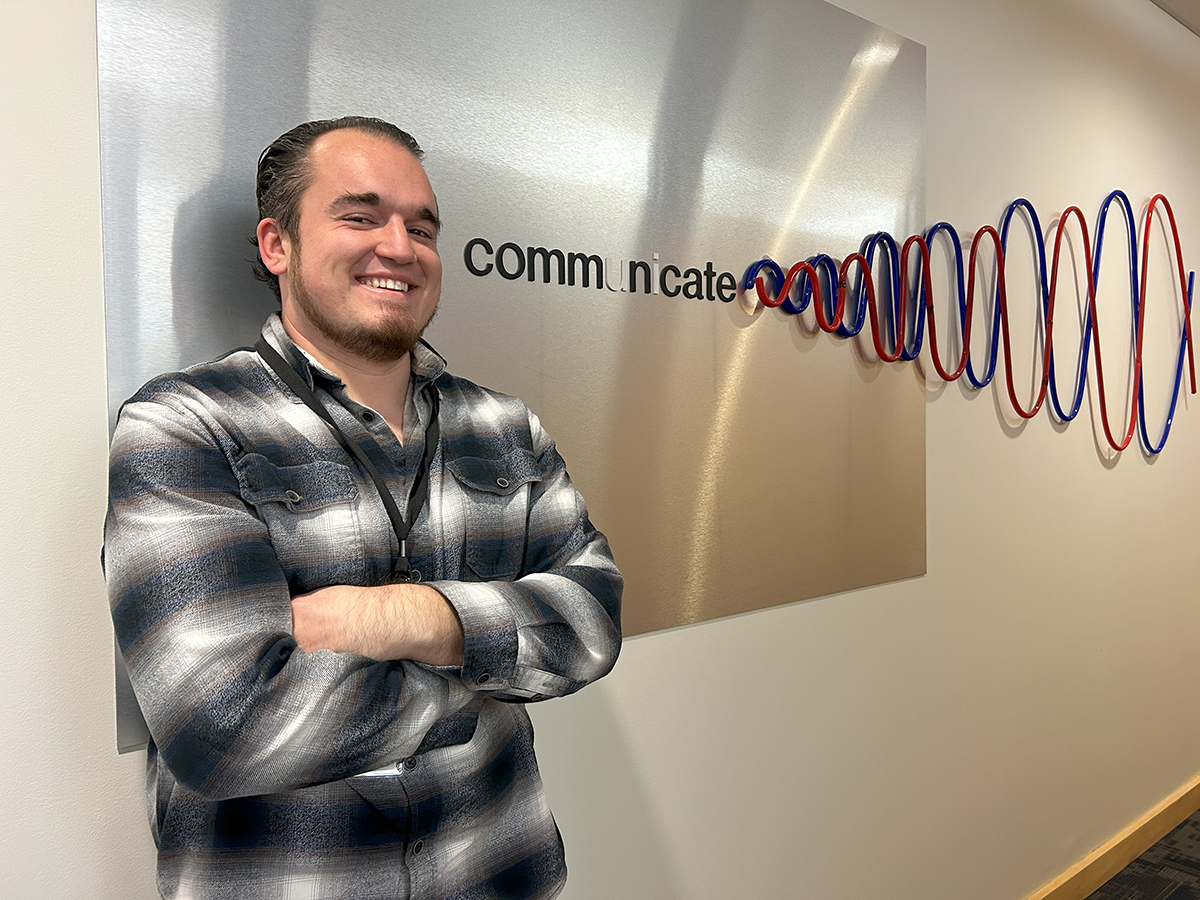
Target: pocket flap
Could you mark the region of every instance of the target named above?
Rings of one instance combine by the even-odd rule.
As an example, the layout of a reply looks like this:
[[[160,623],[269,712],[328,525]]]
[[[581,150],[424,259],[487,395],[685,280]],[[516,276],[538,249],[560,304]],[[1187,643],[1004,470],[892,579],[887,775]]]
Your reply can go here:
[[[509,453],[502,460],[477,457],[459,457],[448,460],[446,466],[458,480],[468,487],[500,496],[510,495],[523,485],[541,479],[541,474],[537,470],[533,454],[525,452]]]
[[[243,499],[256,506],[276,501],[297,512],[304,512],[352,500],[359,494],[350,469],[346,465],[324,460],[293,466],[277,466],[261,454],[251,453],[246,455],[235,464],[234,469]]]

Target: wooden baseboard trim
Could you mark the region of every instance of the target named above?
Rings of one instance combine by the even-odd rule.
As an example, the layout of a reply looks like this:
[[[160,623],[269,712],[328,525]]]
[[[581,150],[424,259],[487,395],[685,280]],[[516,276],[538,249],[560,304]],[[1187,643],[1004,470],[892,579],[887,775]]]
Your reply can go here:
[[[1025,900],[1084,900],[1194,812],[1200,809],[1200,776],[1197,776],[1066,871],[1028,896]]]

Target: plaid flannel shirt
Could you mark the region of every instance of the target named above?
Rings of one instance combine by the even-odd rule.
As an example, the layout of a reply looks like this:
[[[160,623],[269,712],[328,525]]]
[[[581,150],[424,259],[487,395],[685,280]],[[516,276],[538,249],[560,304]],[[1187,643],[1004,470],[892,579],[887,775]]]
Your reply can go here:
[[[441,392],[440,441],[431,466],[429,499],[407,538],[410,564],[455,607],[465,632],[464,664],[453,668],[297,648],[291,633],[290,596],[334,584],[370,585],[386,582],[399,549],[375,485],[324,423],[294,396],[251,349],[152,380],[123,406],[113,440],[105,547],[111,607],[118,641],[150,730],[148,785],[151,829],[159,852],[159,888],[165,898],[422,898],[540,898],[556,896],[566,877],[561,840],[543,795],[524,701],[569,694],[610,671],[620,647],[619,608],[622,582],[603,535],[593,528],[553,443],[524,404],[444,372],[444,361],[424,344],[415,348],[403,446],[379,415],[348,398],[343,382],[299,351],[273,316],[262,332],[314,387],[345,433],[364,447],[403,509],[423,451],[429,390]]]

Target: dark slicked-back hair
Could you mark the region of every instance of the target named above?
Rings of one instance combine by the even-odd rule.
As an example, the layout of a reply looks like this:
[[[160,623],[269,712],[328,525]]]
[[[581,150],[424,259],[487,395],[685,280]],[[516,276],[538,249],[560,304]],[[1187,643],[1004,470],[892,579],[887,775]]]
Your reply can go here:
[[[298,241],[299,206],[302,195],[311,183],[312,175],[309,154],[312,144],[324,134],[343,129],[352,129],[386,138],[413,154],[420,161],[423,157],[423,151],[411,135],[394,125],[378,118],[355,116],[347,116],[342,118],[310,121],[293,128],[268,145],[259,157],[256,181],[256,196],[259,218],[274,218],[293,242]],[[268,270],[259,253],[253,267],[254,277],[268,284],[278,300],[281,296],[278,276]],[[251,241],[257,248],[257,237],[252,237]]]

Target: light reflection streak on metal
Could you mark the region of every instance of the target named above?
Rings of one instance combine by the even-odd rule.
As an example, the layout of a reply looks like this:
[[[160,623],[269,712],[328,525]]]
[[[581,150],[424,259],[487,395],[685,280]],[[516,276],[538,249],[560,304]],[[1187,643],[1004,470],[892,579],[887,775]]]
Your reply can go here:
[[[716,492],[727,451],[727,447],[740,396],[739,391],[748,360],[750,345],[749,328],[739,330],[734,340],[728,369],[722,373],[707,444],[700,467],[693,507],[683,601],[688,617],[699,617],[705,585],[709,584],[708,565],[718,541],[716,519]],[[853,111],[868,98],[899,53],[896,35],[879,31],[852,60],[850,78],[834,115],[796,188],[769,255],[774,258],[779,256],[813,182],[824,167],[826,159]]]
[[[708,571],[709,561],[716,558],[719,544],[716,509],[717,495],[739,402],[750,350],[752,328],[738,329],[734,338],[729,363],[724,371],[715,370],[719,385],[709,436],[699,468],[688,545],[688,561],[683,592],[683,604],[692,621],[699,619],[706,586],[712,586]]]
[[[896,35],[881,31],[853,59],[850,66],[851,74],[836,110],[796,187],[788,207],[782,218],[776,238],[767,255],[773,259],[779,258],[791,234],[792,226],[796,220],[814,180],[823,169],[834,144],[855,110],[864,104],[878,86],[887,70],[897,57],[900,49]]]

